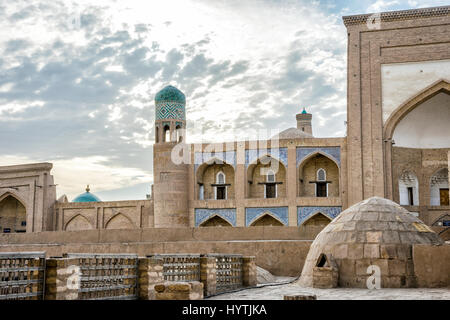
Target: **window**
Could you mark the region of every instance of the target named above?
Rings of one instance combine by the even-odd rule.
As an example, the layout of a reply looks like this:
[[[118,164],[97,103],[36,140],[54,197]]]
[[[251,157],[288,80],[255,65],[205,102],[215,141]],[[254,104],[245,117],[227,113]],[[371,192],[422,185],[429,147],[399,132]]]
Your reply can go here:
[[[216,184],[225,184],[225,174],[223,172],[219,172],[216,177]]]
[[[170,142],[170,128],[167,124],[166,126],[164,126],[163,133],[164,137],[163,135],[163,142]]]
[[[266,181],[269,182],[275,182],[275,175],[273,171],[271,170],[269,170],[267,174]]]
[[[317,171],[317,181],[326,181],[326,171],[322,168]]]
[[[21,224],[21,226],[26,226],[26,221],[22,221]]]
[[[274,183],[268,183],[265,185],[266,191],[265,193],[266,197],[264,198],[276,198],[276,184]]]
[[[10,233],[11,231],[11,229],[9,228],[4,228],[3,231],[3,233]]]
[[[155,136],[156,143],[159,143],[159,127],[156,127],[156,138]]]
[[[181,126],[177,125],[179,126],[176,126],[176,140],[177,142],[181,142],[182,140],[181,130]]]
[[[317,182],[316,185],[316,196],[319,197],[327,197],[327,183],[325,182]]]
[[[443,226],[450,226],[450,220],[444,220],[442,223]]]
[[[226,186],[225,184],[226,178],[225,174],[221,171],[216,175],[216,187],[215,185],[216,200],[224,200],[227,198],[226,191]]]
[[[216,189],[216,200],[225,200],[226,198],[226,187],[224,186],[217,186]]]
[[[412,205],[413,207],[414,203],[413,190],[413,187],[407,187],[408,197],[408,205]]]
[[[440,190],[439,188],[440,194],[440,205],[443,206],[448,206],[449,204],[449,189],[447,188],[441,188]]]

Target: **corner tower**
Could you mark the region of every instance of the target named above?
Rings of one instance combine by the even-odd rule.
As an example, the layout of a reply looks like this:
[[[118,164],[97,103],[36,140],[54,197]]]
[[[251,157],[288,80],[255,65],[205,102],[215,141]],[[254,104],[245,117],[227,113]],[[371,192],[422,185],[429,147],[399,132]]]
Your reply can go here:
[[[174,87],[169,85],[164,88],[155,95],[155,143],[153,147],[154,201],[154,211],[155,227],[189,227],[188,204],[188,165],[183,163],[179,164],[175,164],[171,157],[173,147],[179,143],[185,143],[185,128],[186,130],[185,109],[186,101],[185,96],[181,91]]]

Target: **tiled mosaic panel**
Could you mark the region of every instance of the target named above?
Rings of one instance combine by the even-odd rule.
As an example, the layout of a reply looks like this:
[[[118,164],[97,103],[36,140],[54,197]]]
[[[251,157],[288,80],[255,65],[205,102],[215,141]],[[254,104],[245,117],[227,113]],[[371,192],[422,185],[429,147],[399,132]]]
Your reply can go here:
[[[327,216],[332,220],[337,216],[339,215],[343,208],[339,207],[322,207],[312,206],[308,206],[306,207],[297,207],[297,216],[298,226],[299,226],[311,216],[319,212]]]
[[[213,216],[217,215],[229,222],[232,226],[236,226],[236,209],[206,209],[196,208],[195,211],[195,226],[197,227],[204,222]]]
[[[303,160],[304,159],[310,155],[316,152],[321,152],[333,159],[338,163],[338,164],[340,168],[340,147],[297,147],[296,152],[297,152],[296,161],[296,165],[298,166]]]
[[[246,208],[246,226],[249,226],[255,221],[262,216],[267,212],[271,213],[272,215],[277,217],[283,224],[287,226],[288,224],[288,207],[263,207],[259,208]]]
[[[162,102],[157,104],[156,109],[156,120],[169,119],[185,120],[185,107],[184,105],[180,103],[166,102]]]
[[[275,148],[271,149],[255,149],[245,150],[245,163],[246,167],[258,159],[266,155],[270,155],[274,158],[281,162],[287,168],[288,164],[287,157],[287,148]]]

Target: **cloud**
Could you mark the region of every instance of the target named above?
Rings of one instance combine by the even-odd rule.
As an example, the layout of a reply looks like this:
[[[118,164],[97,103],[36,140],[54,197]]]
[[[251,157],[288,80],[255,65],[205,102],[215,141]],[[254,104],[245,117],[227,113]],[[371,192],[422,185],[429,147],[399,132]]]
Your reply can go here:
[[[21,160],[54,162],[57,181],[61,193],[75,194],[87,179],[101,190],[123,188],[127,185],[151,183],[154,134],[154,96],[164,85],[171,84],[180,88],[187,96],[188,142],[242,139],[247,133],[262,129],[284,129],[295,125],[295,114],[305,106],[312,114],[315,136],[341,136],[345,134],[346,86],[346,31],[341,19],[341,12],[348,14],[364,12],[368,9],[403,8],[417,4],[404,1],[362,1],[346,2],[293,0],[277,1],[272,0],[224,1],[189,0],[141,1],[76,0],[43,2],[36,0],[0,4],[0,137],[0,148],[8,151],[9,157],[0,157],[1,163],[14,164]],[[76,188],[69,183],[71,178],[76,178]],[[203,135],[193,129],[202,125]],[[107,178],[108,173],[115,173],[115,178]]]

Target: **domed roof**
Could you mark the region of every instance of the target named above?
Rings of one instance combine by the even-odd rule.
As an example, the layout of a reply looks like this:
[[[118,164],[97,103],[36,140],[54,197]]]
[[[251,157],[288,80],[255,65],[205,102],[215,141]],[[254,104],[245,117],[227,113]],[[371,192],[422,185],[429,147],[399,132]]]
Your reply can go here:
[[[308,114],[308,113],[304,107],[303,110],[301,113],[304,114]]]
[[[72,202],[101,202],[101,200],[95,195],[91,193],[90,194],[89,184],[86,189],[86,192],[77,196]]]
[[[311,246],[304,265],[301,276],[297,283],[302,286],[312,286],[313,270],[321,254],[331,255],[338,266],[339,278],[339,287],[354,287],[365,288],[367,279],[371,274],[367,274],[367,268],[371,265],[379,266],[381,273],[381,287],[385,288],[394,287],[412,287],[416,286],[412,257],[412,244],[428,244],[439,245],[444,241],[424,223],[395,202],[379,197],[373,197],[355,204],[340,214],[319,233]]]
[[[285,130],[276,135],[274,135],[271,139],[277,138],[280,139],[289,139],[308,138],[313,138],[313,136],[312,135],[305,132],[300,129],[293,127]]]
[[[163,102],[177,102],[185,104],[186,102],[185,94],[175,87],[168,85],[157,93],[155,97],[155,101],[156,103]]]

